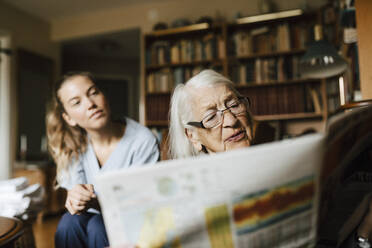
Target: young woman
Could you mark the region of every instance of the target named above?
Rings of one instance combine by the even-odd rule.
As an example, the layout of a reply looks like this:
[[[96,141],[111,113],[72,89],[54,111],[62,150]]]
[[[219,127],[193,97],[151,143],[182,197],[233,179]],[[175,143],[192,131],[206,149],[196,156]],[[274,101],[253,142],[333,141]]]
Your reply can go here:
[[[91,73],[79,72],[77,73],[68,73],[56,84],[50,108],[47,114],[46,121],[49,150],[57,165],[57,185],[67,189],[66,207],[68,212],[64,214],[58,225],[55,237],[55,248],[66,247],[105,247],[109,245],[99,206],[94,189],[95,175],[117,169],[157,162],[159,158],[158,145],[156,139],[148,129],[128,118],[118,121],[112,120],[108,103],[102,92],[97,87]]]

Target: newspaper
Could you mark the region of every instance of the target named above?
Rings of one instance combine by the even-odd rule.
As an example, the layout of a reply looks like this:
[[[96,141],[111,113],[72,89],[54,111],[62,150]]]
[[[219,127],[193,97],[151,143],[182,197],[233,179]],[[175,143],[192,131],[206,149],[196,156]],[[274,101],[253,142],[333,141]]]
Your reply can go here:
[[[179,247],[186,248],[209,247],[213,248],[252,247],[292,247],[311,246],[315,240],[318,197],[318,176],[324,150],[324,134],[314,134],[299,138],[255,146],[249,148],[181,160],[164,161],[152,166],[106,173],[97,177],[96,185],[111,248],[125,245],[135,245],[139,247]]]

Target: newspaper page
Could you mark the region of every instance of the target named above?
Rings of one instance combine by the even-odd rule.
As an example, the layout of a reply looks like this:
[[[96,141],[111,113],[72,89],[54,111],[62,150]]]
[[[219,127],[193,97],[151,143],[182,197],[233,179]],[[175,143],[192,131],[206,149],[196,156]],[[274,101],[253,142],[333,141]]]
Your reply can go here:
[[[204,247],[219,248],[248,247],[306,247],[314,241],[316,230],[316,216],[318,196],[317,177],[323,154],[324,135],[317,134],[284,141],[271,143],[233,151],[180,160],[164,161],[154,166],[111,172],[99,176],[96,183],[98,194],[111,247],[119,247],[123,245],[135,245],[139,247],[161,247],[194,248]]]

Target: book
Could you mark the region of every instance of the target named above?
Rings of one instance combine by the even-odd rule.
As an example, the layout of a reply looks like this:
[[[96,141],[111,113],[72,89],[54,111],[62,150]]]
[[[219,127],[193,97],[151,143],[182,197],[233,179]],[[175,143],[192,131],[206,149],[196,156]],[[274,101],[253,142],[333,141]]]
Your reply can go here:
[[[264,53],[268,53],[272,51],[272,47],[270,41],[270,34],[268,33],[263,34],[257,35],[252,38],[253,40],[253,49],[254,53],[262,54]]]
[[[268,108],[267,110],[267,114],[271,115],[278,114],[278,107],[277,103],[278,99],[278,92],[277,87],[267,87],[267,104]]]
[[[203,60],[211,60],[217,57],[216,54],[217,54],[216,47],[215,38],[214,34],[211,33],[206,35],[203,38],[203,51],[204,53]]]
[[[247,83],[246,78],[247,77],[246,74],[246,69],[245,65],[240,65],[239,68],[239,84],[243,85]]]
[[[286,76],[284,65],[285,67],[284,61],[284,57],[279,57],[277,61],[277,80],[280,82],[282,82],[286,80],[287,78],[287,74]]]
[[[184,72],[185,74],[185,72],[183,67],[179,67],[175,68],[173,72],[174,74],[174,87],[176,87],[176,86],[185,82]]]
[[[294,49],[305,49],[306,47],[307,42],[308,38],[307,35],[307,31],[305,27],[303,25],[299,24],[296,24],[291,26],[291,32],[290,30],[292,37],[291,42],[293,50]]]
[[[169,42],[160,40],[153,43],[151,48],[152,56],[151,60],[151,64],[156,65],[160,65],[165,64],[170,62],[169,50],[170,48]]]
[[[150,73],[147,77],[147,91],[148,93],[152,93],[156,92],[156,88],[155,83],[154,73]]]
[[[310,88],[310,93],[314,108],[314,112],[316,113],[320,113],[322,112],[322,108],[319,96],[317,92],[314,88]]]
[[[277,113],[280,114],[285,114],[287,113],[288,105],[288,98],[287,89],[286,85],[280,85],[276,87],[277,95],[278,93],[277,100]]]
[[[201,40],[194,40],[194,51],[195,49],[194,61],[202,61],[203,57],[203,44]]]
[[[249,60],[246,64],[245,69],[246,67],[246,80],[245,80],[247,84],[253,84],[255,80],[255,64],[254,60]]]
[[[239,31],[241,32],[237,32],[234,34],[235,50],[235,55],[238,56],[243,56],[251,54],[253,52],[252,43],[252,36],[247,32],[243,32]]]
[[[171,48],[171,63],[180,63],[181,61],[181,56],[180,45],[177,41],[177,43],[173,44]]]
[[[278,51],[286,51],[290,50],[291,47],[290,40],[291,42],[290,38],[289,27],[288,23],[283,23],[285,24],[279,24],[277,28],[277,44],[276,46]]]
[[[255,83],[260,84],[263,82],[263,75],[262,64],[262,60],[260,59],[256,59],[255,62]]]

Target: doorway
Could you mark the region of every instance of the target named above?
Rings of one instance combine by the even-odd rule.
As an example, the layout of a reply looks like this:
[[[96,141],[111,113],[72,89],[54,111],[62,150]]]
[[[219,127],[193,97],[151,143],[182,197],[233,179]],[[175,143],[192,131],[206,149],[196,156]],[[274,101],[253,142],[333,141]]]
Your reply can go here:
[[[48,156],[46,142],[46,128],[45,123],[46,109],[49,92],[51,92],[51,82],[53,81],[54,65],[54,60],[39,54],[22,49],[16,49],[17,61],[17,96],[18,128],[17,139],[19,143],[17,146],[17,159],[30,161],[44,161],[48,159]]]
[[[121,79],[108,78],[100,77],[96,77],[97,83],[98,88],[103,91],[104,95],[109,99],[109,103],[113,120],[117,120],[121,119],[125,116],[129,116],[129,100],[128,96],[122,96],[127,92],[129,87],[130,81],[123,78]]]

